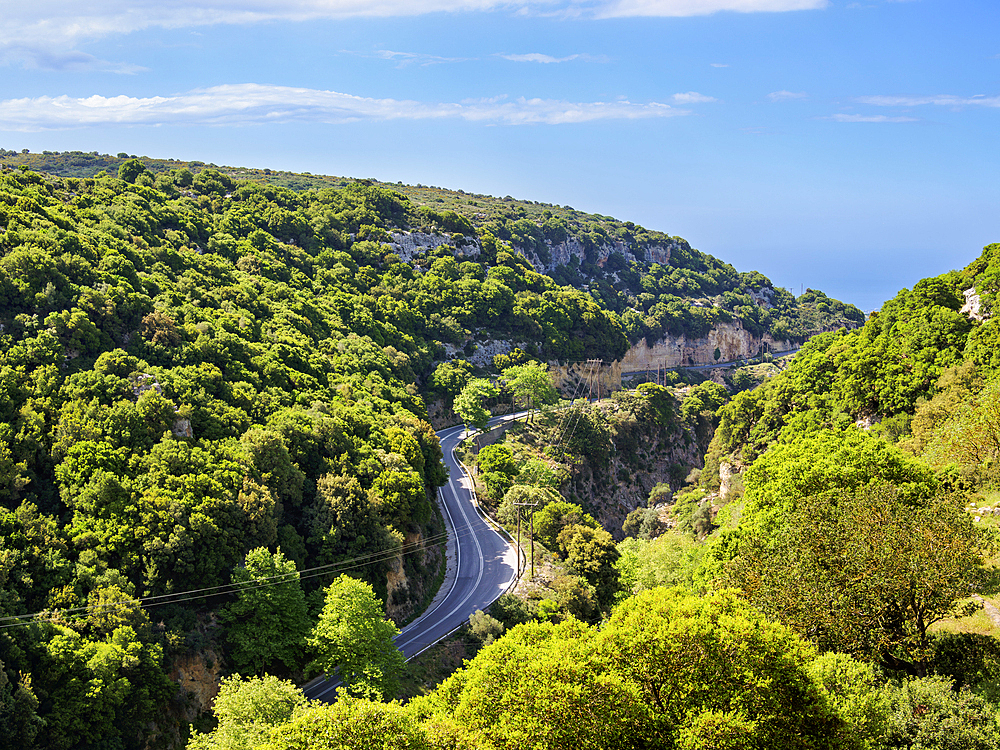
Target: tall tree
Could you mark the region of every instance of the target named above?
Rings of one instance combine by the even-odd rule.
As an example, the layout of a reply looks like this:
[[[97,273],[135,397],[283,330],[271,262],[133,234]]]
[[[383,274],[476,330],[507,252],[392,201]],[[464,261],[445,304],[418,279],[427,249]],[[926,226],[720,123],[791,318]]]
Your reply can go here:
[[[455,412],[460,416],[467,427],[473,427],[478,430],[484,429],[490,418],[490,413],[483,405],[483,399],[494,398],[500,394],[495,385],[485,379],[474,379],[467,384],[455,400],[454,405]]]
[[[404,657],[392,641],[399,631],[393,623],[385,618],[383,607],[370,585],[346,575],[342,575],[326,588],[325,603],[319,619],[308,639],[308,643],[316,655],[314,665],[329,675],[337,674],[351,694],[377,699],[393,697],[398,689],[399,676],[404,664]]]
[[[724,583],[741,588],[751,602],[825,648],[885,662],[889,666],[923,674],[930,656],[929,627],[936,622],[966,610],[961,603],[983,585],[983,555],[990,550],[989,540],[976,528],[958,498],[945,497],[919,504],[889,484],[841,494],[831,493],[799,499],[780,532],[756,532],[741,539],[738,556],[727,565]]]
[[[537,362],[531,362],[507,368],[502,374],[507,386],[513,393],[515,398],[530,408],[536,408],[557,403],[559,398],[547,366]]]
[[[207,734],[195,733],[188,742],[187,750],[227,750],[246,747],[261,747],[275,729],[291,720],[294,711],[307,703],[302,691],[293,684],[270,675],[244,680],[238,676],[223,678],[212,709],[217,721],[217,727]]]
[[[286,558],[279,549],[273,554],[263,547],[251,550],[246,556],[245,564],[234,571],[232,581],[239,588],[237,601],[224,610],[223,621],[228,624],[227,638],[233,663],[240,671],[258,673],[267,670],[282,669],[286,671],[296,670],[303,662],[305,641],[310,625],[304,595],[294,561]]]

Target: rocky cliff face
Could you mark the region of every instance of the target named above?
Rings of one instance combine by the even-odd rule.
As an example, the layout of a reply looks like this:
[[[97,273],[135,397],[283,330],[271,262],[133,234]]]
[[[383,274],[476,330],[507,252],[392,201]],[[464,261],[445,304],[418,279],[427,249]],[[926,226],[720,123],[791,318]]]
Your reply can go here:
[[[976,289],[974,287],[963,291],[965,302],[960,311],[971,319],[979,321],[984,320],[984,316],[981,310],[981,298]]]
[[[440,566],[444,564],[444,556],[442,547],[436,544],[426,545],[422,533],[409,533],[404,540],[405,556],[401,553],[397,555],[387,576],[387,596],[386,611],[389,618],[397,623],[402,623],[415,614],[417,608],[427,597],[432,582],[436,579]]]
[[[639,507],[646,507],[651,490],[659,483],[668,484],[674,490],[679,488],[692,468],[702,468],[705,448],[693,434],[678,427],[666,429],[654,424],[636,424],[628,435],[620,431],[615,441],[615,448],[606,464],[583,461],[573,467],[570,481],[563,486],[561,492],[568,501],[581,504],[619,542],[624,536],[622,525],[629,513]]]
[[[409,262],[417,255],[440,246],[451,244],[452,240],[450,236],[441,234],[430,234],[418,232],[392,232],[391,237],[391,244],[393,251],[405,262]],[[479,254],[479,243],[473,243],[465,247],[465,254],[474,256]]]
[[[672,250],[685,242],[679,239],[668,243],[637,248],[627,243],[619,241],[605,243],[598,247],[596,253],[596,264],[603,268],[611,254],[619,253],[628,261],[665,264],[669,263]],[[526,257],[539,272],[550,274],[558,267],[570,263],[574,256],[579,262],[586,258],[586,248],[576,237],[570,237],[559,243],[546,242],[550,256],[547,262],[542,260],[534,250],[515,245],[514,249]],[[396,231],[391,234],[392,249],[404,262],[408,262],[421,253],[453,242],[451,235]],[[477,257],[480,253],[479,241],[467,238],[459,254],[469,258]]]
[[[605,243],[597,248],[596,264],[603,268],[609,257],[614,253],[620,253],[628,262],[637,261],[664,264],[669,263],[672,249],[679,246],[682,240],[677,240],[668,244],[650,246],[638,248],[621,241]],[[583,261],[586,256],[585,246],[576,238],[570,237],[559,243],[546,242],[551,259],[546,263],[540,259],[536,252],[519,247],[515,248],[531,261],[539,272],[550,273],[559,266],[568,264],[575,256],[578,261]]]
[[[621,389],[623,375],[637,372],[654,371],[658,368],[669,368],[715,364],[719,362],[728,362],[759,355],[763,346],[765,351],[779,352],[794,349],[795,345],[791,341],[775,339],[767,333],[762,337],[751,335],[737,320],[733,323],[721,324],[702,338],[674,337],[668,336],[650,345],[644,338],[629,349],[621,360],[598,365],[590,362],[563,364],[556,362],[549,363],[555,384],[564,394],[575,393],[578,397],[597,396],[599,387],[602,395]],[[718,360],[714,355],[718,348]]]
[[[760,338],[750,333],[737,321],[721,324],[712,330],[703,338],[689,338],[685,336],[667,337],[650,345],[644,338],[629,349],[619,364],[622,372],[633,372],[664,367],[674,367],[698,365],[709,365],[754,356],[760,353],[762,345],[769,351],[785,351],[795,348],[791,341],[774,339],[769,333]],[[715,350],[719,349],[719,358],[715,357]]]

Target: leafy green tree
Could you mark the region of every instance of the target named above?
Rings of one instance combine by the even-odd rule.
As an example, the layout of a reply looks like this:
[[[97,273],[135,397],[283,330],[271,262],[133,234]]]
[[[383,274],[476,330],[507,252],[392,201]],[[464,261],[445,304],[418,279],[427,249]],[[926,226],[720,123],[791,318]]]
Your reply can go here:
[[[280,549],[272,554],[265,548],[256,548],[247,553],[244,564],[233,572],[232,582],[237,589],[237,601],[225,608],[222,620],[227,626],[226,635],[232,660],[238,670],[257,673],[277,669],[293,672],[303,663],[305,640],[311,626],[308,615],[304,595],[294,561],[285,558]]]
[[[343,750],[432,750],[432,748],[451,747],[431,740],[438,733],[431,729],[425,729],[417,720],[413,711],[396,703],[385,703],[342,696],[333,705],[314,704],[296,711],[291,720],[275,729],[266,743],[261,745],[262,750],[324,750],[333,747]]]
[[[412,702],[426,726],[451,720],[451,741],[500,750],[529,744],[537,748],[672,748],[685,747],[792,748],[856,748],[843,721],[828,707],[824,693],[807,672],[815,650],[784,627],[769,621],[730,592],[699,598],[657,588],[624,602],[598,630],[571,618],[559,624],[535,623],[517,626],[489,646],[430,695]]]
[[[674,587],[690,590],[694,588],[693,575],[701,548],[687,536],[672,532],[667,532],[653,539],[627,538],[618,544],[619,557],[614,564],[619,576],[620,588],[619,596],[625,598],[641,591],[661,586]]]
[[[541,543],[551,550],[559,550],[558,539],[561,532],[569,526],[585,526],[595,530],[601,528],[595,519],[589,514],[583,512],[582,508],[578,505],[564,501],[556,501],[548,504],[534,513],[534,525],[535,533]]]
[[[572,617],[590,623],[599,621],[602,615],[595,588],[582,576],[571,574],[564,574],[555,576],[548,587],[554,592],[554,601],[557,605],[558,614],[553,612],[553,617],[549,618],[543,616],[539,619],[561,620],[567,617]]]
[[[217,727],[210,732],[193,734],[187,745],[187,750],[231,750],[248,747],[259,747],[269,739],[276,728],[288,723],[297,709],[305,706],[307,702],[301,690],[292,683],[270,675],[245,679],[235,676],[222,679],[218,693],[214,701],[212,711],[217,721]]]
[[[0,585],[0,611],[6,616],[36,612],[53,606],[50,596],[71,582],[73,577],[73,564],[65,535],[59,528],[56,518],[40,513],[34,503],[22,502],[14,511],[0,511]]]
[[[496,512],[498,520],[511,527],[517,526],[518,513],[523,520],[522,523],[527,523],[533,508],[540,508],[557,501],[560,497],[556,491],[549,487],[537,487],[528,485],[514,484],[505,491]],[[487,484],[488,489],[492,490],[491,477],[505,477],[506,475],[495,473],[482,475]]]
[[[995,705],[965,688],[956,692],[948,678],[932,676],[906,680],[897,686],[891,686],[887,691],[890,704],[889,725],[883,741],[884,748],[969,748],[973,750],[994,750],[1000,747],[1000,716]]]
[[[162,670],[162,649],[160,645],[143,641],[132,627],[122,626],[100,640],[92,640],[66,628],[53,628],[41,651],[42,668],[36,671],[32,686],[39,696],[44,722],[39,738],[39,746],[63,750],[97,742],[137,741],[139,732],[174,691],[174,687]]]
[[[483,405],[483,399],[494,398],[500,394],[497,388],[489,381],[485,379],[475,379],[468,382],[454,402],[454,410],[468,427],[480,430],[484,429],[490,418],[490,413]]]
[[[477,610],[469,617],[469,627],[473,636],[486,647],[503,634],[505,627],[503,623],[490,615],[485,613],[481,610]]]
[[[824,430],[797,435],[790,433],[786,440],[774,446],[748,469],[744,478],[746,507],[743,527],[774,531],[784,515],[794,510],[797,498],[840,490],[850,491],[881,483],[892,483],[914,503],[930,498],[938,488],[932,469],[879,438],[852,426],[842,430]]]
[[[11,675],[0,660],[0,730],[11,745],[29,750],[36,747],[35,740],[43,723],[37,714],[38,700],[31,687],[30,678],[24,675]]]
[[[137,178],[147,170],[146,166],[137,159],[129,159],[121,164],[118,171],[118,178],[130,183],[135,183]]]
[[[497,750],[529,746],[551,750],[566,748],[619,748],[662,747],[653,733],[649,714],[636,687],[625,682],[618,675],[597,670],[591,644],[595,633],[575,619],[558,624],[523,624],[485,648],[462,670],[445,681],[430,699],[419,703],[416,709],[439,720],[450,715],[457,724],[458,742]]]
[[[652,507],[639,507],[630,512],[622,526],[622,531],[628,536],[648,540],[656,537],[668,528],[667,524],[662,521],[659,510]]]
[[[889,695],[890,691],[880,673],[871,663],[856,661],[844,653],[828,652],[817,657],[807,668],[813,679],[825,692],[831,706],[847,724],[849,735],[864,748],[875,750],[882,749],[888,727],[891,708]]]
[[[530,408],[538,408],[558,402],[558,394],[553,384],[551,375],[548,370],[547,366],[537,362],[530,362],[525,364],[510,367],[503,371],[502,377],[506,385],[518,400]]]
[[[392,640],[400,632],[395,625],[385,618],[383,608],[370,585],[342,574],[325,589],[325,603],[318,622],[306,641],[316,656],[313,665],[329,675],[337,675],[351,694],[378,697],[392,697],[398,689],[398,681],[404,662],[403,656]]]
[[[318,480],[315,502],[306,509],[305,520],[307,524],[307,546],[319,566],[353,561],[365,555],[372,555],[375,560],[357,572],[377,590],[384,591],[391,558],[399,548],[401,541],[381,521],[356,477],[334,476],[327,473]]]
[[[481,472],[501,472],[511,477],[515,476],[519,472],[511,448],[503,443],[496,443],[482,448],[477,455],[476,462]]]
[[[611,536],[608,532],[600,528],[595,529],[586,525],[575,524],[564,527],[557,537],[557,545],[562,556],[572,569],[585,578],[595,588],[599,603],[604,608],[609,608],[615,594],[619,587],[618,571],[615,567],[619,554]]]
[[[456,359],[443,362],[436,367],[431,377],[431,384],[437,391],[446,396],[453,398],[458,395],[471,379],[472,365],[466,360]]]
[[[996,465],[1000,457],[1000,378],[990,382],[981,390],[972,394],[956,405],[948,417],[935,430],[927,446],[926,456],[937,465],[953,462],[964,468],[983,471],[988,474],[996,472]]]
[[[727,566],[724,582],[740,587],[751,602],[825,648],[883,662],[889,667],[925,674],[932,651],[928,629],[936,622],[969,609],[963,602],[984,584],[983,558],[993,547],[956,498],[944,497],[915,505],[908,495],[887,484],[860,490],[801,498],[778,535],[762,531],[742,538],[737,557]]]
[[[803,746],[839,747],[844,735],[844,724],[827,706],[826,699],[807,671],[815,651],[785,627],[770,621],[729,591],[705,597],[686,596],[677,591],[659,588],[637,594],[620,605],[596,637],[595,649],[606,668],[618,671],[631,683],[640,687],[643,699],[655,716],[654,725],[664,736],[674,735],[692,747],[705,746],[689,743],[710,725],[716,726],[726,744],[742,736],[740,747],[798,748]]]
[[[424,486],[417,472],[411,470],[401,471],[390,470],[381,473],[373,484],[370,494],[370,503],[377,511],[383,521],[400,531],[406,531],[412,520],[426,521],[427,517],[419,518],[418,512],[426,503]],[[429,507],[427,507],[425,515],[429,514]]]

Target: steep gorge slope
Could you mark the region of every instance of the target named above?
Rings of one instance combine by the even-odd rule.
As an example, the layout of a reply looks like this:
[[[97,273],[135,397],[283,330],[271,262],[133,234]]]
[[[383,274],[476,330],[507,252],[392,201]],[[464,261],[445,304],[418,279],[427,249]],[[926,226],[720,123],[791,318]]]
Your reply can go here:
[[[684,241],[604,218],[503,200],[474,223],[461,213],[424,208],[394,189],[357,181],[300,192],[259,182],[235,181],[221,170],[170,164],[154,174],[141,161],[118,158],[121,176],[65,177],[7,168],[0,175],[0,488],[4,592],[0,614],[18,625],[0,632],[0,656],[7,681],[3,701],[20,701],[24,747],[68,748],[96,740],[139,746],[139,728],[185,695],[168,678],[167,659],[181,658],[209,638],[227,660],[225,626],[201,634],[195,624],[233,601],[226,588],[251,548],[279,548],[300,569],[322,569],[302,583],[315,590],[344,569],[369,580],[400,620],[416,611],[438,571],[439,558],[420,544],[440,532],[432,507],[433,492],[445,480],[424,397],[452,388],[436,376],[474,355],[477,346],[501,340],[546,360],[621,359],[633,341],[672,333],[703,337],[718,323],[797,338],[852,316],[851,309],[774,290],[772,309],[755,301],[769,283],[693,250]],[[584,250],[545,276],[545,248],[569,247],[572,235]],[[138,602],[147,596],[163,597],[154,620]]]

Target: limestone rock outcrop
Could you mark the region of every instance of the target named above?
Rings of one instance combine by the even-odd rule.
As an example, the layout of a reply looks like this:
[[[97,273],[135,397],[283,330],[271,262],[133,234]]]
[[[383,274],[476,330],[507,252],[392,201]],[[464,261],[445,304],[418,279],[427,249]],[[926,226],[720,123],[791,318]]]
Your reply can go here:
[[[964,291],[965,302],[959,311],[974,320],[981,321],[985,318],[981,310],[981,299],[976,289],[974,287]]]
[[[650,345],[644,338],[627,351],[620,363],[621,370],[625,373],[654,369],[658,366],[674,367],[708,365],[720,362],[728,362],[758,355],[762,350],[776,352],[787,351],[796,347],[790,341],[775,339],[769,334],[759,337],[750,333],[737,320],[732,323],[721,323],[702,338],[689,338],[684,335],[667,337]],[[714,356],[717,348],[720,356]]]

